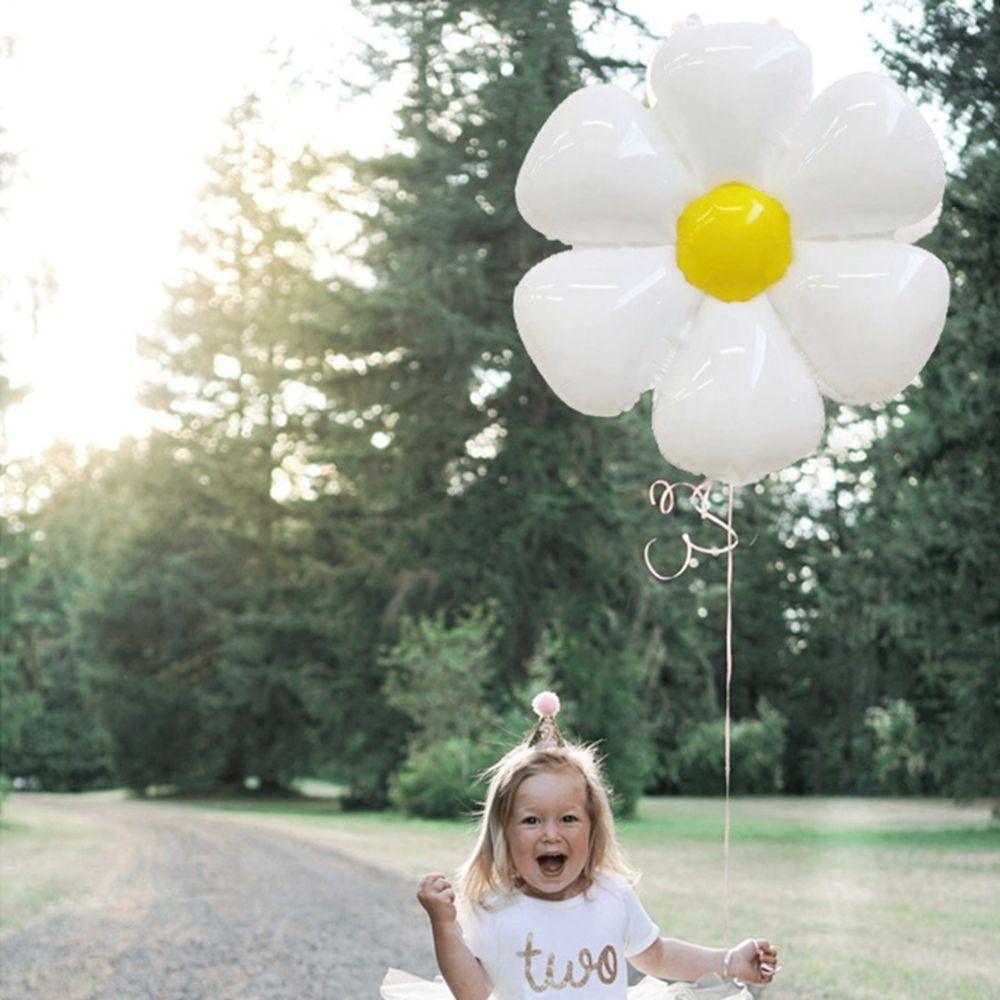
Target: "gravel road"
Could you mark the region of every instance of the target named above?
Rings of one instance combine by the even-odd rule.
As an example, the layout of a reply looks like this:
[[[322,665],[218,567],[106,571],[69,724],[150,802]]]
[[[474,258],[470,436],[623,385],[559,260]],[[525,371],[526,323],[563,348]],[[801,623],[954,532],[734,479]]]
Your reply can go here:
[[[74,806],[38,795],[37,804],[44,809],[66,810],[106,828],[104,853],[85,860],[101,870],[89,895],[0,940],[0,996],[5,1000],[76,1000],[80,998],[202,998],[375,1000],[385,967],[393,965],[430,978],[435,970],[429,934],[410,881],[380,871],[277,829],[167,806],[128,801]]]

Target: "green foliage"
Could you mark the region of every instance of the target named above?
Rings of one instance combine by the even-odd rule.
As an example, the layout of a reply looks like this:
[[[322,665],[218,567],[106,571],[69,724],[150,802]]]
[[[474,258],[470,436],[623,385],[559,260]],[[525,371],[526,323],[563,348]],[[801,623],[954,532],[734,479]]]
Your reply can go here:
[[[734,794],[774,794],[784,789],[783,767],[787,722],[783,715],[762,698],[757,710],[758,718],[735,721],[731,727],[731,788]],[[675,782],[683,795],[719,795],[725,786],[724,757],[724,720],[716,720],[695,725],[682,740],[672,763]]]
[[[86,704],[80,690],[80,678],[73,676],[72,664],[64,663],[46,665],[44,685],[38,714],[20,732],[17,746],[9,748],[4,755],[4,769],[10,775],[36,778],[42,790],[76,792],[110,787],[114,782],[106,730],[95,721],[93,710]]]
[[[649,736],[651,728],[642,703],[643,665],[634,648],[618,646],[623,629],[610,611],[605,610],[605,617],[594,616],[588,621],[578,620],[579,633],[565,632],[562,640],[567,650],[561,669],[557,687],[565,696],[565,731],[575,740],[599,743],[605,777],[613,791],[613,805],[617,815],[628,818],[633,814],[652,768],[653,760]]]
[[[323,355],[316,340],[316,312],[330,296],[314,272],[308,225],[287,222],[293,200],[300,218],[319,216],[319,197],[289,190],[289,164],[262,140],[264,128],[258,100],[251,97],[230,115],[203,199],[201,219],[188,235],[187,269],[174,289],[164,329],[144,340],[144,352],[157,368],[144,400],[163,415],[166,431],[154,436],[140,477],[141,513],[124,549],[118,575],[93,619],[105,668],[104,687],[121,765],[130,769],[130,781],[219,782],[239,787],[252,774],[266,787],[284,786],[314,758],[321,705],[313,704],[317,681],[331,661],[328,580],[308,551],[308,530],[296,514],[295,503],[326,488],[327,463],[313,465],[317,413],[301,404]],[[152,709],[164,746],[137,747],[144,714]],[[173,746],[185,731],[191,747]]]
[[[138,501],[132,523],[119,525],[119,541],[108,575],[86,618],[87,635],[95,663],[93,681],[102,717],[110,733],[117,774],[124,784],[140,793],[149,785],[165,784],[200,788],[210,784],[225,754],[225,745],[212,741],[206,699],[217,684],[215,665],[225,623],[215,606],[218,599],[232,589],[233,550],[221,547],[204,515],[206,497],[189,468],[175,466],[168,443],[155,437],[130,473],[129,487]]]
[[[920,790],[922,777],[926,769],[926,758],[921,746],[915,709],[902,699],[891,699],[886,705],[869,707],[865,715],[865,725],[871,734],[873,743],[872,775],[875,792],[882,794],[913,794]]]
[[[261,546],[247,543],[247,525],[234,523],[233,513],[193,463],[176,460],[175,445],[165,438],[153,438],[130,482],[141,504],[128,531],[122,530],[113,570],[86,618],[101,712],[110,732],[119,776],[137,791],[155,783],[197,788],[222,783],[239,788],[248,775],[258,776],[265,787],[284,785],[299,773],[311,755],[307,682],[309,667],[322,655],[320,626],[311,616],[294,577],[273,582],[260,576]],[[257,608],[265,586],[275,599],[265,613]]]
[[[957,131],[956,140],[968,150],[977,150],[983,145],[997,147],[996,124],[1000,93],[996,85],[998,66],[995,4],[990,0],[920,0],[905,7],[903,16],[890,22],[894,36],[892,43],[877,45],[882,60],[899,82],[924,100],[939,103]]]
[[[450,737],[439,742],[413,746],[400,769],[391,780],[389,797],[393,805],[405,814],[429,818],[451,818],[470,815],[482,802],[486,786],[477,776],[495,761],[492,750],[475,744],[469,744],[456,737]]]
[[[953,279],[948,323],[939,346],[916,385],[886,407],[883,433],[865,456],[875,473],[873,494],[854,531],[856,552],[831,585],[863,594],[861,629],[874,651],[877,672],[868,705],[881,696],[904,698],[914,708],[930,757],[927,764],[935,786],[963,798],[1000,793],[1000,593],[996,586],[995,552],[1000,548],[1000,530],[994,514],[1000,471],[1000,402],[990,379],[1000,367],[1000,296],[996,276],[1000,268],[1000,151],[995,124],[1000,116],[1000,37],[994,5],[981,1],[927,0],[894,27],[895,43],[881,54],[903,83],[943,108],[954,127],[960,162],[948,182],[941,222],[924,244],[947,263]]]
[[[493,714],[486,696],[487,668],[492,656],[494,625],[490,610],[476,606],[449,627],[443,613],[419,619],[402,618],[397,643],[382,659],[387,671],[385,690],[388,704],[409,718],[414,727],[413,742],[423,746],[454,738],[462,750],[460,757],[466,760],[472,740],[485,731]],[[466,780],[471,772],[468,763],[463,769]]]
[[[6,774],[36,777],[47,790],[78,790],[108,786],[114,782],[107,734],[95,710],[91,662],[86,643],[86,616],[107,572],[106,558],[115,546],[113,523],[119,511],[114,485],[115,460],[94,454],[89,474],[78,466],[71,448],[55,445],[40,462],[24,461],[8,468],[6,505],[3,650],[0,659],[0,694],[2,702],[0,749]]]
[[[923,243],[948,265],[952,278],[951,306],[940,344],[917,381],[900,396],[874,408],[840,407],[832,416],[841,444],[824,447],[817,459],[782,474],[789,518],[777,525],[788,551],[780,561],[791,583],[783,600],[792,655],[778,657],[786,677],[776,700],[789,719],[788,785],[795,791],[844,792],[877,788],[881,779],[873,772],[872,733],[864,723],[867,707],[900,698],[913,707],[928,760],[923,786],[965,797],[1000,794],[1000,666],[994,653],[1000,642],[1000,606],[992,555],[1000,543],[993,511],[1000,474],[1000,411],[987,374],[1000,366],[995,328],[1000,318],[998,298],[1000,169],[995,130],[1000,64],[995,19],[984,4],[929,0],[900,7],[901,19],[890,24],[894,39],[881,53],[889,69],[919,98],[936,104],[951,120],[960,164],[948,181],[940,224]]]
[[[14,773],[15,768],[11,756],[20,750],[22,743],[22,735],[32,721],[42,714],[44,707],[40,693],[33,688],[30,676],[26,676],[24,669],[25,662],[13,651],[0,654],[0,763],[0,773]]]
[[[309,768],[349,785],[349,805],[386,806],[389,793],[407,810],[467,802],[478,753],[493,759],[529,725],[527,701],[542,686],[561,692],[568,735],[600,742],[620,813],[630,813],[642,789],[720,791],[726,565],[715,559],[668,586],[651,581],[640,563],[644,543],[660,533],[657,556],[671,563],[670,536],[705,530],[688,509],[673,514],[668,529],[644,500],[646,483],[677,471],[665,468],[649,433],[649,400],[616,420],[597,421],[562,406],[536,373],[515,332],[509,307],[514,285],[536,261],[558,250],[522,223],[512,197],[525,150],[551,109],[575,87],[600,80],[639,81],[633,66],[589,52],[591,31],[610,24],[627,43],[642,27],[607,3],[424,0],[367,5],[386,42],[371,58],[372,78],[405,77],[396,139],[383,156],[281,154],[267,140],[266,102],[250,97],[229,116],[165,322],[143,345],[157,372],[144,394],[161,431],[79,465],[69,449],[13,468],[6,510],[0,697],[4,767],[44,769],[50,787],[81,787],[119,779],[132,786],[280,785]],[[998,36],[986,3],[931,0],[912,6],[883,57],[900,80],[950,116],[960,153],[939,228],[926,244],[948,263],[954,280],[948,327],[920,382],[881,408],[830,408],[839,433],[867,444],[835,447],[736,496],[734,788],[820,792],[910,789],[923,751],[922,788],[967,797],[1000,792],[1000,608],[994,578],[1000,413],[989,375],[997,370],[1000,171],[996,148]],[[331,215],[354,235],[345,247],[331,246]]]
[[[394,806],[409,814],[430,817],[457,816],[468,812],[483,788],[477,777],[497,756],[483,743],[496,717],[486,694],[486,667],[492,656],[494,626],[490,609],[476,606],[449,626],[442,613],[416,620],[405,618],[401,621],[397,644],[382,658],[387,669],[386,700],[408,718],[412,726],[408,753],[399,771],[392,778],[389,795]]]
[[[619,666],[631,645],[638,581],[615,508],[614,466],[627,426],[593,421],[557,403],[527,358],[514,328],[510,304],[514,286],[532,264],[555,250],[521,221],[512,198],[517,172],[537,129],[556,103],[585,81],[603,78],[620,65],[588,54],[567,1],[540,5],[522,0],[469,5],[430,0],[411,4],[371,4],[368,11],[405,64],[409,86],[398,110],[398,143],[388,154],[370,159],[341,158],[353,183],[339,183],[338,207],[367,203],[351,253],[363,278],[338,280],[326,344],[344,363],[325,369],[317,386],[350,418],[330,424],[329,441],[344,489],[322,505],[342,551],[348,538],[366,585],[343,588],[344,609],[362,626],[352,640],[356,683],[345,682],[351,704],[382,688],[377,650],[391,641],[401,615],[456,614],[464,607],[492,601],[495,630],[492,653],[482,669],[498,711],[508,710],[548,632],[560,636],[566,655],[554,666],[553,683],[574,686],[583,737],[618,741],[612,760],[616,784],[642,786],[648,754],[642,742],[621,737],[642,715],[637,673]],[[385,707],[364,702],[369,710],[343,717],[339,735],[364,760],[375,759],[383,733],[393,725]],[[326,187],[331,164],[317,160],[303,165],[304,182]],[[395,73],[399,65],[376,54],[371,67],[377,76]],[[594,15],[613,14],[611,4],[590,4]]]

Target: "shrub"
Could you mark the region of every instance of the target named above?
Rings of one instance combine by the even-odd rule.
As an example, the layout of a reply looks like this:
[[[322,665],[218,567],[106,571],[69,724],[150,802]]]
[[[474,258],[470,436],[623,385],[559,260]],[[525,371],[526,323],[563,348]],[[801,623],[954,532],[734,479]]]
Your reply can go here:
[[[492,763],[495,755],[491,750],[468,743],[457,738],[450,738],[440,742],[424,746],[414,746],[400,769],[391,780],[389,796],[394,806],[406,814],[428,818],[452,818],[471,814],[485,795],[485,783],[478,779],[478,774]]]
[[[920,745],[917,717],[914,708],[903,699],[894,699],[881,706],[870,707],[865,714],[865,725],[871,734],[873,743],[871,777],[875,791],[885,794],[911,794],[919,791],[922,777],[926,769],[926,759]]]
[[[758,719],[739,720],[731,726],[732,791],[739,794],[763,794],[781,791],[784,783],[782,762],[784,754],[787,722],[782,714],[762,698],[757,707]],[[683,737],[671,763],[674,780],[682,794],[716,795],[724,790],[724,720],[698,723]]]
[[[495,753],[484,751],[481,739],[492,728],[493,710],[485,691],[487,667],[492,651],[494,624],[490,607],[475,607],[450,621],[443,613],[418,619],[401,619],[398,643],[382,658],[388,674],[384,688],[388,704],[407,715],[415,727],[410,735],[407,758],[389,783],[389,801],[403,813],[425,817],[455,817],[471,811],[483,790],[475,776],[494,761]]]

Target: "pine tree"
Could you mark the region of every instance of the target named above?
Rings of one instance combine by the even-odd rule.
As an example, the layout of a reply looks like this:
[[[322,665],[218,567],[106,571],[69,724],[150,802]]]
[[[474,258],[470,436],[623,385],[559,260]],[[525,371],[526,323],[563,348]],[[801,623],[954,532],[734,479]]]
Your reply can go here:
[[[514,182],[529,143],[556,104],[585,81],[603,78],[617,65],[588,55],[574,26],[570,3],[518,0],[470,4],[432,1],[370,5],[369,12],[393,37],[385,50],[401,52],[399,63],[383,65],[387,73],[408,66],[410,84],[399,112],[398,149],[374,160],[348,160],[360,196],[374,199],[360,236],[359,257],[369,280],[339,289],[340,314],[329,343],[345,360],[323,383],[335,409],[353,418],[331,426],[330,446],[343,482],[342,492],[319,501],[327,509],[330,562],[338,563],[347,538],[358,558],[342,618],[357,622],[351,646],[359,663],[372,664],[377,646],[392,642],[394,616],[444,610],[454,615],[491,597],[497,601],[498,646],[490,689],[500,705],[510,701],[548,629],[557,634],[563,654],[558,679],[572,690],[578,735],[604,738],[625,808],[630,807],[642,786],[645,766],[644,740],[635,736],[641,715],[638,668],[629,648],[640,578],[636,553],[626,552],[611,479],[612,459],[625,431],[620,423],[591,421],[558,403],[532,367],[516,335],[511,314],[512,288],[530,266],[556,249],[524,225],[513,203]],[[386,715],[369,669],[339,675],[337,691],[353,714],[340,720],[356,751],[391,762],[384,740],[402,722]],[[614,15],[613,4],[590,3],[592,13]],[[385,781],[374,775],[372,794]]]
[[[198,598],[178,611],[195,617],[184,641],[201,634],[201,644],[168,654],[151,667],[151,683],[175,670],[174,654],[186,662],[196,662],[205,729],[224,758],[215,777],[239,786],[247,775],[258,775],[264,787],[286,784],[311,759],[313,714],[309,702],[309,675],[325,658],[326,631],[312,599],[311,569],[299,509],[329,484],[330,471],[313,465],[315,442],[329,417],[324,397],[314,389],[324,359],[316,322],[330,296],[317,272],[309,222],[319,211],[314,198],[291,183],[294,165],[268,145],[259,101],[251,95],[227,120],[222,148],[210,163],[213,176],[202,199],[202,223],[187,237],[188,267],[175,288],[163,331],[145,340],[145,351],[159,372],[144,394],[146,403],[160,412],[164,429],[152,444],[158,455],[168,454],[188,500],[160,504],[163,523],[175,525],[173,534],[150,518],[141,538],[166,561],[165,575],[198,589]],[[208,632],[200,632],[194,623],[203,619]]]
[[[40,458],[13,462],[6,474],[4,541],[3,645],[0,654],[0,693],[3,770],[8,774],[37,779],[44,789],[76,791],[113,784],[113,767],[109,737],[99,718],[88,649],[86,620],[107,571],[107,560],[115,545],[122,511],[104,482],[115,461],[109,454],[92,451],[83,469],[72,446],[56,443]]]
[[[1000,592],[996,585],[996,552],[1000,543],[994,513],[1000,470],[1000,408],[990,379],[1000,366],[997,332],[1000,310],[996,276],[1000,267],[1000,159],[996,126],[1000,109],[1000,15],[987,0],[925,0],[909,18],[893,22],[894,45],[881,47],[884,62],[901,84],[945,110],[952,127],[959,165],[949,178],[940,224],[923,244],[947,263],[952,277],[952,301],[942,340],[916,386],[888,405],[883,414],[885,432],[867,453],[874,475],[873,497],[859,518],[856,559],[843,569],[863,576],[869,629],[879,671],[874,689],[883,697],[903,697],[915,705],[928,748],[933,785],[961,797],[1000,794]]]

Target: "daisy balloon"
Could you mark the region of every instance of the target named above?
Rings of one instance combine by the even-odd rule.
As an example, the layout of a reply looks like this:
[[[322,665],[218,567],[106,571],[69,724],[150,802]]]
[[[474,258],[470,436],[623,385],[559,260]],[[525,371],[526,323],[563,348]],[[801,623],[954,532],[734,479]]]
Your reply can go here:
[[[948,273],[938,258],[910,244],[932,228],[944,189],[944,165],[934,134],[914,106],[888,77],[866,73],[844,77],[811,100],[810,52],[789,29],[759,24],[689,24],[659,46],[648,68],[646,104],[610,84],[577,90],[553,111],[528,151],[515,188],[519,211],[534,229],[573,248],[540,262],[520,281],[513,300],[516,323],[529,355],[554,392],[571,407],[591,415],[612,416],[630,408],[646,390],[654,390],[652,429],[663,457],[677,466],[727,484],[742,485],[791,464],[817,448],[825,425],[821,394],[840,402],[871,403],[891,397],[907,385],[927,362],[943,327],[949,295]]]

